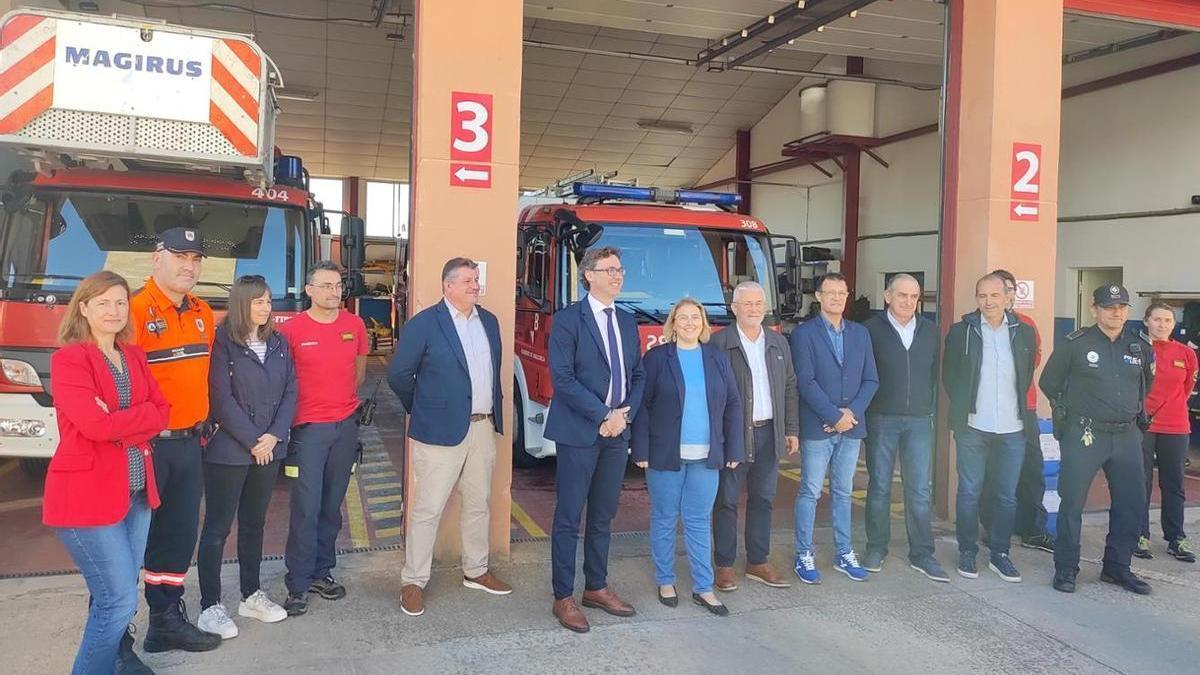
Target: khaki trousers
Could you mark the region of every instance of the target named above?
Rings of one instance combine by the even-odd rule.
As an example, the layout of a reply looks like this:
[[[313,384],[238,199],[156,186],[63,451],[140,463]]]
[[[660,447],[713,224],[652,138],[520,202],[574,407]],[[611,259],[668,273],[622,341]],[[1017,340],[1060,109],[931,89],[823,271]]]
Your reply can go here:
[[[464,576],[473,578],[484,574],[488,569],[489,545],[489,497],[496,452],[494,427],[490,418],[470,423],[466,437],[456,446],[430,445],[411,440],[413,475],[410,524],[406,545],[406,556],[401,578],[402,585],[414,584],[422,588],[428,584],[439,522],[448,499],[457,481],[461,502],[462,565]]]

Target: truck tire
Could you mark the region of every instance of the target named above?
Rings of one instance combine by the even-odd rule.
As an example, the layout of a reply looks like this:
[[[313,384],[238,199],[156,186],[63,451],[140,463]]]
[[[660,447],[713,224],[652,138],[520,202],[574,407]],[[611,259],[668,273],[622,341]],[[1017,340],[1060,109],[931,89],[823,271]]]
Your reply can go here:
[[[50,460],[47,458],[21,458],[19,461],[20,468],[25,475],[31,478],[41,478],[45,476],[47,472]]]
[[[513,393],[512,397],[513,403],[513,444],[512,451],[514,468],[531,468],[538,464],[539,460],[526,452],[525,441],[523,398],[519,387],[514,377]]]

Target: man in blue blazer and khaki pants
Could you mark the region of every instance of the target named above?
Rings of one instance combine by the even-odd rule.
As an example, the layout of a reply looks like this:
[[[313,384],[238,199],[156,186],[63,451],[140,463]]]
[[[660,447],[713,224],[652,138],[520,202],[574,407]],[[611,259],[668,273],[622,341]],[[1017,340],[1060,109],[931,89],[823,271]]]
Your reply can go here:
[[[478,265],[468,258],[452,258],[443,267],[442,279],[444,300],[416,314],[406,323],[388,372],[389,383],[408,412],[413,471],[412,494],[409,499],[411,517],[401,581],[401,609],[409,616],[424,614],[423,590],[429,580],[435,541],[441,514],[456,483],[462,498],[461,519],[463,586],[496,595],[508,595],[512,589],[488,570],[489,548],[489,498],[496,453],[496,435],[502,433],[501,352],[502,343],[497,317],[477,305],[480,287]]]
[[[632,315],[614,307],[625,277],[618,249],[603,247],[587,250],[580,263],[581,282],[588,295],[554,315],[549,344],[549,363],[554,390],[544,434],[557,444],[557,501],[552,532],[553,613],[563,627],[578,633],[587,632],[591,628],[574,599],[575,561],[581,516],[586,505],[587,519],[584,537],[584,565],[585,585],[582,606],[601,609],[615,616],[631,617],[636,611],[607,586],[607,570],[611,520],[615,515],[628,458],[630,431],[626,426],[639,409],[644,383],[638,327]]]

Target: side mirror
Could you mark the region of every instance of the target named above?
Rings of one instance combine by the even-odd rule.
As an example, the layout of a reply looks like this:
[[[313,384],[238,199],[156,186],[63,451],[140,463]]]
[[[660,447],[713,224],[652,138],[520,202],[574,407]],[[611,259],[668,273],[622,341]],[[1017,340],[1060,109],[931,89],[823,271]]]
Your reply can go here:
[[[365,262],[365,222],[360,218],[348,215],[344,220],[344,228],[340,239],[341,249],[341,260],[343,267],[352,272],[361,270]]]

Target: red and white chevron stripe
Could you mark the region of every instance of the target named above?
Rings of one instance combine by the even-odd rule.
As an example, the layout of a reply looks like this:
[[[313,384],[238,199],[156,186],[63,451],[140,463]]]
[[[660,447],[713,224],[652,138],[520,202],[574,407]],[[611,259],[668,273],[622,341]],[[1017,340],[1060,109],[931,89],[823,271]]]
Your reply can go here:
[[[14,133],[51,106],[53,100],[54,64],[56,49],[56,19],[21,13],[13,17],[0,28],[0,114],[0,134]]]
[[[259,96],[261,84],[262,59],[251,46],[244,42],[230,39],[213,40],[210,115],[210,122],[219,129],[239,153],[251,157],[257,156],[260,112]]]
[[[0,29],[0,134],[15,134],[53,105],[57,23],[56,19],[30,14],[18,14],[10,18]],[[261,54],[247,42],[234,39],[213,39],[212,44],[209,122],[225,137],[241,156],[257,158],[261,107],[261,79],[264,66]]]

